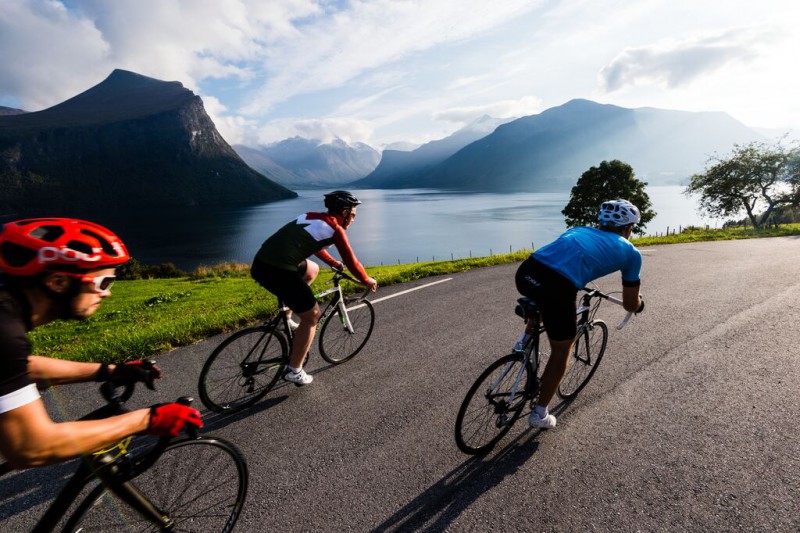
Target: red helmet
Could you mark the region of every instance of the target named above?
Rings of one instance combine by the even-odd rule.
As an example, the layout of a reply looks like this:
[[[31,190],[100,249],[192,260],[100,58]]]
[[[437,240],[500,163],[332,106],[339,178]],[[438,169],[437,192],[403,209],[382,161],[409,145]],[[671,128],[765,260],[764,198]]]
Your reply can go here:
[[[5,224],[0,235],[0,271],[13,276],[31,276],[46,270],[51,271],[80,272],[112,267],[127,262],[130,256],[124,244],[119,237],[104,227],[87,221],[65,218],[40,218],[15,221]]]

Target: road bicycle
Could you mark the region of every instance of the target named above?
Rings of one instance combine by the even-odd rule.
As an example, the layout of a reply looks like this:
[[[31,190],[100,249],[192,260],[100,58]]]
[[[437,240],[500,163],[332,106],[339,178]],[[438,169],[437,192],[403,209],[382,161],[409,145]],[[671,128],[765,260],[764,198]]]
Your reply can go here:
[[[204,365],[199,378],[199,392],[202,403],[210,410],[221,413],[235,413],[253,405],[270,391],[280,379],[289,360],[293,335],[286,314],[289,309],[280,300],[277,312],[263,324],[238,331],[222,342],[211,354]],[[319,318],[319,349],[321,357],[330,364],[340,364],[351,359],[360,352],[370,337],[374,327],[375,313],[372,305],[366,298],[369,288],[359,295],[345,298],[340,282],[343,278],[355,283],[360,283],[342,271],[334,270],[334,274],[328,283],[334,286],[315,295],[318,300],[333,295]],[[307,354],[303,365],[309,360]]]
[[[234,445],[220,438],[208,436],[197,436],[196,431],[187,430],[188,435],[177,437],[146,438],[133,449],[131,436],[108,448],[82,457],[74,474],[60,492],[33,530],[34,533],[58,530],[66,532],[190,531],[228,532],[233,529],[241,513],[248,489],[248,468],[245,458]],[[99,419],[127,412],[123,404],[132,395],[134,386],[128,383],[120,393],[119,387],[107,382],[100,387],[107,404],[80,419]],[[185,397],[177,401],[188,406],[193,399]],[[0,474],[11,470],[6,463],[0,466]],[[82,497],[80,503],[70,515],[68,510]]]
[[[455,427],[455,439],[460,450],[468,454],[477,454],[489,452],[511,428],[520,416],[525,405],[533,406],[539,394],[540,378],[550,350],[540,345],[540,339],[544,330],[540,320],[540,312],[536,303],[528,298],[520,298],[515,309],[516,314],[539,325],[531,336],[521,352],[514,352],[495,361],[487,367],[470,388],[458,411]],[[604,321],[594,318],[603,299],[622,306],[622,301],[596,289],[584,288],[580,306],[577,310],[578,320],[576,337],[566,373],[557,390],[560,397],[568,400],[576,397],[594,375],[605,351],[608,337],[608,328]],[[629,312],[617,328],[622,329],[633,315]]]

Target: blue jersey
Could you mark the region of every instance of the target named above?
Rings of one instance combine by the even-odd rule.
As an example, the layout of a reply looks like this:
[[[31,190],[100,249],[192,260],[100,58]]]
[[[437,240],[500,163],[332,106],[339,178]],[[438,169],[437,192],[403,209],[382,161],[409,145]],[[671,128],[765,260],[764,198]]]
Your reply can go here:
[[[537,250],[531,256],[536,260],[561,274],[568,279],[580,290],[589,282],[618,270],[622,273],[623,285],[637,285],[640,280],[640,273],[642,261],[640,252],[625,238],[616,233],[589,227],[578,227],[567,230],[559,238]]]

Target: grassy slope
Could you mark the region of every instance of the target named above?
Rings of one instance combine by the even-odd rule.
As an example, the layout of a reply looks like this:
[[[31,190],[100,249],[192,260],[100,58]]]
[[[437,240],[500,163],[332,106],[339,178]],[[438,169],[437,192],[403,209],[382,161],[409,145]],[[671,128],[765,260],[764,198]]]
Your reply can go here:
[[[241,271],[239,277],[219,277],[163,279],[118,282],[113,289],[113,296],[106,299],[98,312],[88,320],[80,322],[56,322],[32,331],[35,353],[64,359],[86,361],[115,361],[152,356],[179,346],[190,344],[214,334],[229,331],[264,318],[273,313],[276,307],[275,298],[251,280],[245,271]],[[490,257],[368,268],[368,272],[383,286],[419,279],[433,275],[456,272],[497,264],[520,261],[531,251],[524,251]],[[678,235],[634,239],[636,246],[688,242],[793,235],[800,235],[800,223],[760,232],[739,229],[721,230],[690,230]],[[320,291],[331,273],[323,271],[315,286]]]

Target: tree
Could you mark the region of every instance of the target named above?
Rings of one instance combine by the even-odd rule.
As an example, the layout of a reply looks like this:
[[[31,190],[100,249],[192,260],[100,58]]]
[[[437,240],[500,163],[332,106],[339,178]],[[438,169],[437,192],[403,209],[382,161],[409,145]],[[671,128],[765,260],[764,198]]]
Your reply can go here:
[[[646,223],[653,219],[656,214],[651,208],[652,204],[645,190],[646,183],[637,179],[631,166],[618,160],[600,162],[599,167],[592,167],[582,174],[576,185],[572,188],[570,201],[562,211],[568,227],[596,224],[599,205],[605,201],[621,199],[627,200],[639,208],[641,215],[641,220],[634,230],[638,234],[643,234]]]
[[[690,184],[685,191],[686,195],[699,194],[701,210],[714,217],[725,217],[734,216],[744,211],[754,227],[758,229],[765,223],[776,208],[780,206],[797,206],[800,201],[800,147],[784,148],[779,140],[776,144],[770,145],[760,142],[753,142],[746,145],[735,145],[732,153],[726,160],[715,156],[709,159],[705,173],[692,176]]]

